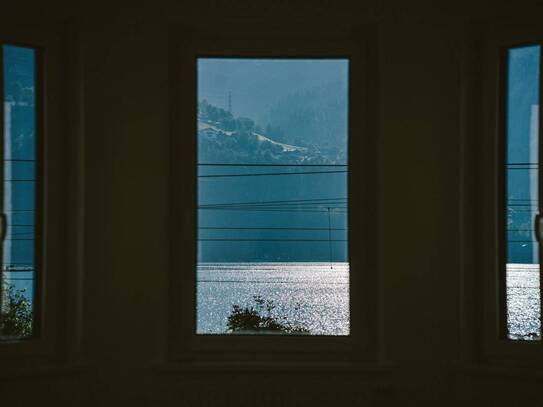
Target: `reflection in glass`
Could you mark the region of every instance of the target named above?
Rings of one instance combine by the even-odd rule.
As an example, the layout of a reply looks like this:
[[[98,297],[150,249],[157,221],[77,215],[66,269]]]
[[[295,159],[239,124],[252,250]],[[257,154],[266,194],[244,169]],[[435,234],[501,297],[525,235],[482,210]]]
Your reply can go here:
[[[349,318],[348,206],[348,59],[306,60],[201,58],[197,60],[198,83],[198,197],[197,334],[259,334],[348,335],[350,331]]]
[[[35,217],[36,177],[36,92],[35,49],[10,46],[3,46],[3,108],[4,112],[3,123],[4,128],[3,155],[3,209],[8,225],[2,249],[2,271],[1,275],[2,289],[0,338],[7,339],[27,337],[32,336],[35,281]]]
[[[507,320],[508,338],[518,340],[541,340],[540,303],[539,246],[534,233],[534,219],[539,210],[539,105],[540,73],[540,45],[509,49],[508,54],[508,73],[506,111],[507,134],[506,161],[506,217],[507,239],[507,273],[506,277],[507,297]]]

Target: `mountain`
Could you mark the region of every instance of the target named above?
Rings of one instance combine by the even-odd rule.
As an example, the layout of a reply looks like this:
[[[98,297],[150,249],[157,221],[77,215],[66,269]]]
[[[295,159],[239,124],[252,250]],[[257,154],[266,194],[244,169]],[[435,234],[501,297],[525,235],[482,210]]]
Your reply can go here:
[[[296,262],[347,261],[347,215],[346,210],[347,188],[347,174],[344,158],[333,149],[323,149],[312,146],[301,146],[280,142],[259,131],[252,120],[245,118],[234,118],[230,113],[206,103],[201,103],[199,108],[198,127],[198,203],[199,207],[198,260],[204,262]]]
[[[343,154],[347,151],[348,117],[348,102],[347,98],[348,92],[346,80],[338,80],[291,93],[280,100],[271,108],[267,117],[271,127],[280,129],[280,140],[289,143],[300,143],[306,145],[314,145],[323,148],[334,148]]]
[[[241,163],[282,164],[305,164],[312,165],[321,164],[326,165],[346,163],[346,148],[340,148],[334,145],[330,146],[318,146],[311,144],[297,145],[278,140],[273,136],[264,133],[260,127],[251,119],[243,117],[234,117],[230,112],[212,105],[204,100],[199,103],[198,116],[198,147],[200,163],[222,163],[237,164]],[[297,139],[297,137],[290,137],[289,139]],[[315,134],[321,133],[316,129]],[[268,129],[274,127],[267,125]]]
[[[346,82],[348,75],[348,59],[282,59],[214,58],[198,58],[198,100],[207,100],[214,105],[231,111],[238,116],[251,117],[265,126],[268,122],[269,109],[291,95],[330,83]],[[229,95],[231,99],[231,109],[228,109]]]
[[[314,147],[304,147],[278,142],[267,136],[253,131],[248,132],[230,131],[219,128],[216,123],[198,119],[198,147],[200,162],[213,163],[236,164],[242,163],[255,164],[309,164],[313,165],[320,164],[326,165],[335,164],[337,160],[343,158],[338,156],[330,157],[332,150],[320,150]]]

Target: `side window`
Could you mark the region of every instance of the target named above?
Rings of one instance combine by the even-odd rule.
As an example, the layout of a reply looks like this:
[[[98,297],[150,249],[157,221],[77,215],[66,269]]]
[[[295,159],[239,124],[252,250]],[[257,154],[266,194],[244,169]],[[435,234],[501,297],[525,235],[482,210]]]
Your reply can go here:
[[[37,267],[38,253],[37,249],[38,221],[36,209],[38,175],[37,170],[37,121],[38,117],[37,54],[36,49],[5,44],[0,47],[2,64],[0,77],[2,93],[2,132],[1,151],[2,161],[1,172],[2,176],[1,193],[2,233],[3,237],[0,278],[1,285],[0,294],[0,340],[8,340],[29,338],[36,335],[37,298],[39,297],[37,286],[38,280]]]
[[[505,127],[506,143],[505,166],[506,174],[505,191],[506,211],[505,215],[506,233],[506,276],[507,338],[515,340],[541,340],[540,261],[539,245],[534,229],[534,222],[540,209],[540,184],[539,149],[540,127],[539,123],[540,101],[540,45],[512,48],[507,51],[507,78],[505,104]]]

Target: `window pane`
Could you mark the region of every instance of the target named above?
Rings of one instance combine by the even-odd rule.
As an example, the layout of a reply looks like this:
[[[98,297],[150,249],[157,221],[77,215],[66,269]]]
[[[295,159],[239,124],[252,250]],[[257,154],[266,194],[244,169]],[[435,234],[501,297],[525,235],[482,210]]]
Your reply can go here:
[[[509,49],[508,58],[507,113],[506,197],[507,201],[506,214],[507,240],[507,316],[508,338],[520,340],[539,340],[541,336],[540,311],[540,300],[539,247],[534,232],[534,220],[539,209],[539,131],[540,49],[539,45]]]
[[[2,254],[2,323],[0,337],[7,338],[28,337],[32,335],[35,274],[35,229],[36,163],[36,95],[35,51],[32,49],[5,45],[2,49],[3,54],[4,122],[3,166],[3,210],[6,215],[8,227]]]
[[[348,207],[348,59],[242,59],[202,58],[197,61],[198,83],[198,196],[197,334],[262,334],[349,335],[349,318]]]

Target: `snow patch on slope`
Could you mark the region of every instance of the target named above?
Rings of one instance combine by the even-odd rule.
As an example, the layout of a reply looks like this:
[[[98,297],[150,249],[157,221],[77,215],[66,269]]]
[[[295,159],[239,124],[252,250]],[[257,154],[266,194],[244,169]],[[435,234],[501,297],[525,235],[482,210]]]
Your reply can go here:
[[[252,134],[261,142],[268,142],[281,147],[284,152],[293,152],[297,151],[302,152],[307,152],[308,148],[296,146],[283,143],[277,142],[266,136],[253,132]],[[205,121],[198,120],[198,131],[206,130],[208,129],[225,134],[225,135],[230,136],[236,132],[231,131],[227,131],[219,128],[212,124],[204,122]]]

